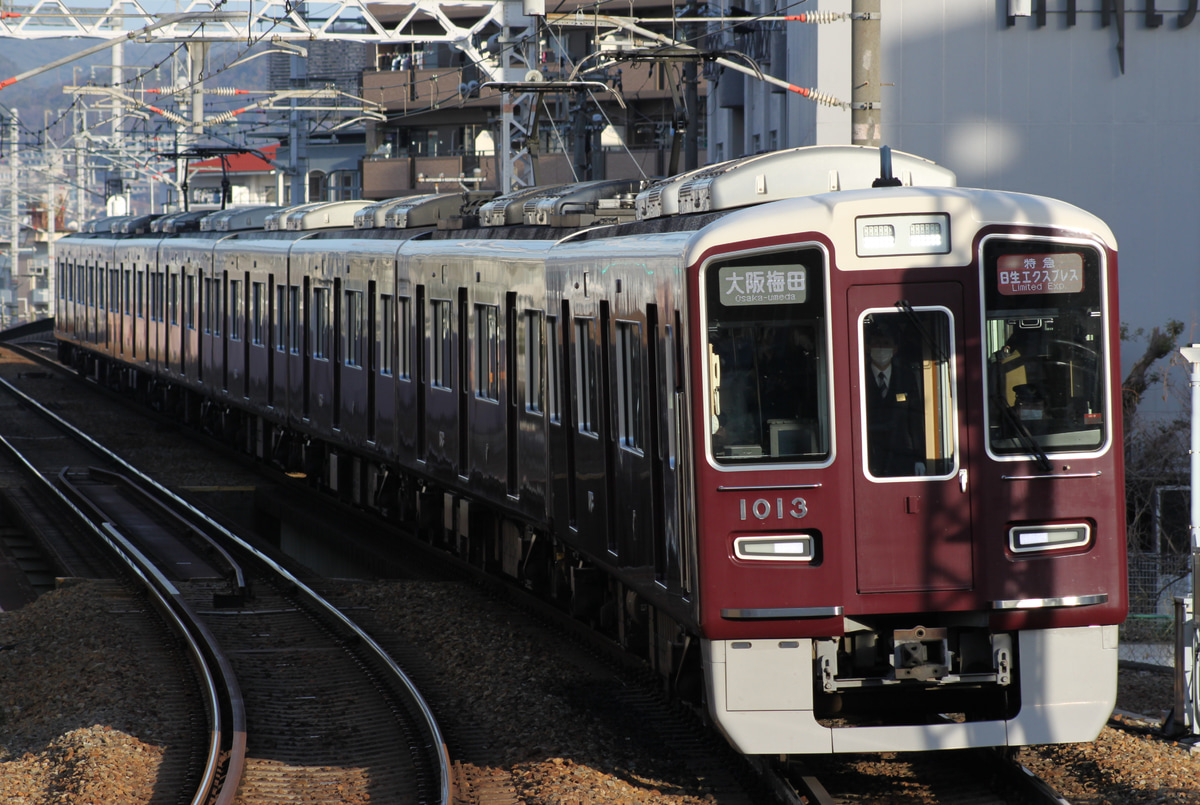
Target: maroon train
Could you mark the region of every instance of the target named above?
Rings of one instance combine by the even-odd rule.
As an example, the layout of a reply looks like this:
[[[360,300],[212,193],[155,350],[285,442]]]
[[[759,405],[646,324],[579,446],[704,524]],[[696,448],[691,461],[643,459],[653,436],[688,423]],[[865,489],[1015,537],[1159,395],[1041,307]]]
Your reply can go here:
[[[204,218],[204,231],[186,231],[190,216],[109,222],[59,241],[55,324],[63,357],[100,382],[136,390],[363,506],[418,520],[429,538],[546,593],[601,624],[683,690],[691,689],[735,747],[746,753],[813,753],[1027,744],[1092,740],[1111,712],[1115,694],[1118,626],[1126,614],[1124,514],[1117,366],[1116,243],[1106,224],[1069,204],[1031,195],[956,188],[952,173],[917,157],[858,147],[814,147],[748,157],[651,184],[609,182],[531,189],[492,199],[475,194],[423,196],[374,204],[312,205],[274,213],[264,230],[261,210],[231,210]]]

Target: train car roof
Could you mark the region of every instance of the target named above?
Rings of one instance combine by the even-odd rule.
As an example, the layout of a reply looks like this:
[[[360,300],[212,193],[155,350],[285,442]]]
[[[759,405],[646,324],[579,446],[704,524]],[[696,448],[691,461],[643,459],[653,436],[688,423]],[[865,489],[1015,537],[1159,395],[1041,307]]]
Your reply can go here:
[[[353,228],[355,213],[372,203],[364,200],[349,200],[347,201],[324,202],[313,205],[303,205],[287,212],[279,219],[279,228],[291,231],[306,231],[321,228]]]
[[[202,220],[212,212],[210,211],[187,211],[168,214],[151,223],[151,232],[167,234],[177,234],[198,231]]]
[[[881,180],[907,186],[954,187],[957,178],[952,171],[924,158],[886,148],[848,146],[808,146],[748,156],[708,166],[659,181],[639,194],[636,201],[638,218],[644,220],[681,214],[726,210],[802,196],[872,187]]]
[[[254,206],[234,207],[210,213],[201,221],[200,227],[203,231],[226,232],[251,229],[262,229],[268,216],[277,212],[281,212],[284,208],[271,205],[258,205]]]
[[[354,226],[356,230],[381,228],[385,225],[387,212],[394,207],[402,205],[410,205],[418,203],[434,194],[417,194],[392,198],[374,202],[356,212],[354,216]]]
[[[732,212],[715,224],[700,230],[689,244],[689,264],[702,258],[716,248],[726,246],[732,241],[743,242],[792,234],[803,236],[806,230],[816,237],[823,233],[853,234],[849,241],[855,242],[858,223],[869,218],[872,223],[884,223],[889,215],[900,221],[915,217],[948,216],[950,244],[941,258],[967,265],[974,258],[972,238],[955,237],[954,220],[968,219],[980,226],[995,225],[1040,227],[1079,232],[1081,237],[1099,236],[1109,248],[1116,249],[1116,240],[1110,228],[1098,217],[1071,204],[1046,197],[1011,192],[962,188],[891,187],[878,189],[844,191],[789,199]],[[894,253],[879,253],[862,256],[850,249],[836,255],[839,268],[852,269],[909,268],[920,255],[901,249]],[[797,221],[806,221],[803,229],[797,229]]]

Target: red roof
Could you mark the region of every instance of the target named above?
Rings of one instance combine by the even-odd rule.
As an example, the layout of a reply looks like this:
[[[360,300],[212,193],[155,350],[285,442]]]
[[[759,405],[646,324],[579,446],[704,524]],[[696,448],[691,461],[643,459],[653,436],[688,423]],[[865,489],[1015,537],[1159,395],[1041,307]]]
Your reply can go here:
[[[227,172],[231,174],[242,173],[270,172],[275,169],[271,164],[258,156],[250,153],[240,153],[226,155]],[[189,172],[213,172],[220,173],[222,169],[222,157],[214,157],[209,159],[191,162],[189,166]],[[268,158],[274,159],[278,148],[278,143],[257,149]]]

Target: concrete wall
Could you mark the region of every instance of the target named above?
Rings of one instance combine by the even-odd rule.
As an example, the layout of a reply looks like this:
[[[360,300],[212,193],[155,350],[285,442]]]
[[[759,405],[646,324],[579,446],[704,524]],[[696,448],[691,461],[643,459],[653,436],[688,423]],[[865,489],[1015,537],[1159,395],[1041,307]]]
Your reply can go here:
[[[1183,341],[1200,341],[1200,106],[1200,17],[1182,29],[1178,22],[1188,3],[1157,1],[1163,24],[1149,28],[1143,2],[1125,4],[1123,73],[1120,64],[1116,15],[1102,26],[1102,0],[1078,0],[1074,25],[1068,24],[1066,0],[1044,0],[1046,23],[1040,27],[1036,16],[1008,19],[1008,0],[885,0],[882,4],[882,143],[935,160],[957,172],[960,184],[1042,194],[1070,201],[1103,217],[1116,232],[1120,246],[1122,320],[1146,329],[1176,318],[1188,325]],[[765,89],[748,87],[739,133],[730,110],[718,108],[719,89],[711,94],[710,162],[717,158],[717,143],[723,143],[723,159],[743,154],[756,133],[764,143],[771,128],[787,131],[779,147],[851,141],[848,118],[790,94],[784,118],[757,115],[750,96]],[[849,100],[850,23],[789,26],[786,76],[772,66],[771,74]],[[1142,351],[1141,343],[1125,348],[1126,365]],[[821,10],[849,10],[849,1],[822,4]]]
[[[884,93],[884,140],[892,146],[930,158],[958,172],[959,183],[1056,196],[1104,217],[1116,233],[1120,248],[1122,320],[1147,329],[1174,317],[1189,325],[1184,341],[1200,341],[1200,227],[1200,80],[1200,19],[1181,29],[1177,17],[1187,3],[1156,3],[1164,18],[1161,27],[1147,28],[1143,3],[1126,3],[1123,74],[1117,50],[1118,34],[1114,15],[1108,28],[1101,25],[1101,0],[1078,0],[1075,25],[1067,25],[1065,0],[1046,0],[1046,25],[1038,28],[1036,17],[1020,18],[1008,25],[1006,0],[888,0],[883,5],[883,71]],[[1126,348],[1126,364],[1142,350]]]

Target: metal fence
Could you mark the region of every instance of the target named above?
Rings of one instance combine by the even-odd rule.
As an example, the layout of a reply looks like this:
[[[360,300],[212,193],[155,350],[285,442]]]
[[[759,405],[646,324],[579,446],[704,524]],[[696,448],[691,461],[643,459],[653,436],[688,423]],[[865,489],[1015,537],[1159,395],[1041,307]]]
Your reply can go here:
[[[1174,668],[1175,646],[1175,598],[1191,594],[1190,555],[1165,553],[1129,553],[1128,558],[1129,616],[1120,633],[1121,660],[1168,668]]]

